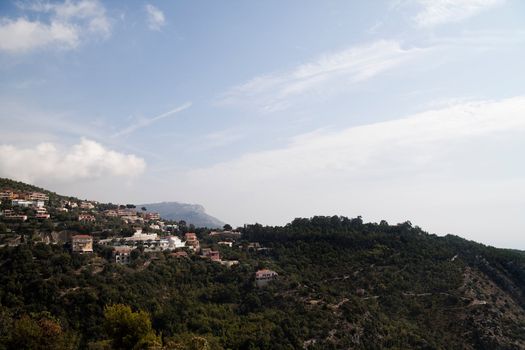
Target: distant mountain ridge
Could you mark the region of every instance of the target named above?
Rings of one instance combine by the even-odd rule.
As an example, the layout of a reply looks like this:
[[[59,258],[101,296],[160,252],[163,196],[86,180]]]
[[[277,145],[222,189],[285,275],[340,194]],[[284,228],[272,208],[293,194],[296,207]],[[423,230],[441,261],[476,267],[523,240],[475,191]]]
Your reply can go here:
[[[155,212],[159,213],[161,217],[165,219],[178,221],[183,220],[189,224],[193,224],[197,227],[220,228],[224,226],[224,222],[206,213],[205,208],[201,205],[176,202],[161,202],[159,203],[139,204],[136,208],[146,207],[148,212]]]
[[[174,220],[178,221],[183,220],[198,227],[217,228],[222,228],[226,223],[206,213],[205,208],[201,205],[176,202],[159,202],[161,203],[139,204],[135,205],[140,212],[140,207],[146,207],[148,212],[158,212],[163,219]],[[41,192],[47,194],[53,202],[61,200],[74,200],[81,201],[81,199],[75,197],[62,195],[56,193],[37,186],[14,180],[0,177],[0,191],[7,190],[15,190],[27,192]]]

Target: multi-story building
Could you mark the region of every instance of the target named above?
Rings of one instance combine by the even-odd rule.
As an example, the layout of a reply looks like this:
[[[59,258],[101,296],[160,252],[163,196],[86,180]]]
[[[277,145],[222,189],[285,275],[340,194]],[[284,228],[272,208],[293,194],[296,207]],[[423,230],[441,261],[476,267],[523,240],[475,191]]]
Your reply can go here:
[[[45,206],[45,202],[42,200],[33,200],[32,203],[33,206],[39,208],[43,208]]]
[[[7,191],[0,192],[0,199],[3,200],[10,200],[15,199],[15,194],[14,192],[10,190],[5,190]]]
[[[36,200],[43,201],[49,201],[49,196],[46,195],[46,194],[38,192],[31,192],[33,193],[29,193],[26,197],[26,199],[33,201],[38,201]]]
[[[36,213],[35,217],[38,219],[49,219],[50,217],[50,215],[45,208],[41,207],[36,209]]]
[[[22,199],[14,199],[11,201],[11,205],[13,206],[28,207],[33,206],[33,201]]]
[[[190,247],[190,249],[194,250],[195,251],[199,251],[200,249],[200,243],[195,233],[186,233],[185,236],[186,241],[186,245]]]
[[[115,246],[117,247],[113,247],[113,254],[115,261],[115,263],[119,264],[123,264],[126,265],[130,263],[131,252],[134,248],[133,247],[125,246]]]
[[[168,237],[169,246],[168,244],[169,249],[173,249],[186,247],[185,246],[185,242],[184,242],[177,236],[168,236],[167,239]]]
[[[26,221],[27,219],[27,215],[21,215],[17,214],[12,210],[4,210],[3,213],[3,215],[6,220],[21,221]]]
[[[209,258],[210,260],[220,262],[220,255],[219,251],[215,251],[210,248],[203,248],[201,251],[201,255],[206,258]]]
[[[148,220],[160,220],[160,214],[158,213],[153,212],[149,213],[146,213],[145,215],[145,219]]]
[[[117,215],[122,217],[123,216],[129,217],[132,216],[137,216],[137,214],[136,210],[128,209],[118,209],[117,211]]]
[[[275,279],[278,274],[274,271],[267,269],[261,269],[256,272],[255,276],[255,280],[257,287],[262,287],[266,285],[271,281]]]
[[[158,240],[158,235],[155,233],[150,234],[144,233],[143,234],[142,229],[136,229],[136,230],[133,235],[133,236],[125,238],[127,239],[125,240],[132,241],[147,241],[149,240],[153,241]]]

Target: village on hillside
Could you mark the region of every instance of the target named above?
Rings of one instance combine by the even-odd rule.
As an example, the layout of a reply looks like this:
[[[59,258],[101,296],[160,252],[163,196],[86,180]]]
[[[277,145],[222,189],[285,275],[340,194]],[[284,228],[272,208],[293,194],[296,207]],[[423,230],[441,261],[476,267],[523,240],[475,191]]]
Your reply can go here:
[[[27,243],[63,245],[73,254],[87,254],[103,257],[110,263],[121,265],[132,265],[137,261],[139,256],[148,256],[142,263],[146,265],[156,259],[156,255],[165,253],[174,258],[201,258],[230,268],[241,263],[236,259],[224,258],[222,254],[235,256],[234,251],[263,252],[268,249],[255,242],[249,242],[242,239],[241,228],[234,230],[230,225],[226,225],[221,229],[213,230],[198,228],[183,221],[167,221],[162,219],[158,213],[148,212],[146,207],[138,208],[131,204],[121,205],[100,203],[96,201],[83,200],[54,196],[39,192],[9,189],[0,191],[0,246],[15,246]],[[277,272],[267,269],[261,269],[254,272],[254,279],[257,286],[262,287],[278,276]]]

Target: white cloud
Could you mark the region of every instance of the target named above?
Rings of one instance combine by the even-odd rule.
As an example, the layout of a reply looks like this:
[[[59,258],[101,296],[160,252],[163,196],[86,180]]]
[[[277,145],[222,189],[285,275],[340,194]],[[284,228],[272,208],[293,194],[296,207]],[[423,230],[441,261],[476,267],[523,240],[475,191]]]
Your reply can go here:
[[[160,120],[178,113],[191,107],[191,102],[188,102],[172,110],[166,112],[154,117],[141,119],[125,128],[118,132],[111,136],[113,137],[117,137],[131,133],[137,130],[148,126]]]
[[[83,0],[75,2],[67,0],[63,3],[34,3],[28,6],[20,5],[21,9],[41,13],[50,13],[49,21],[35,20],[30,20],[24,17],[20,17],[16,19],[0,18],[0,50],[12,53],[23,53],[42,48],[51,47],[62,49],[71,49],[75,48],[90,35],[94,35],[106,38],[110,35],[111,26],[104,7],[97,0]]]
[[[509,216],[508,207],[525,209],[525,180],[515,176],[525,172],[521,157],[525,149],[525,96],[498,101],[468,102],[395,120],[360,126],[332,132],[318,131],[293,138],[288,146],[280,149],[251,153],[230,161],[190,172],[180,190],[193,195],[193,200],[201,203],[224,220],[238,224],[256,221],[269,224],[281,224],[299,216],[326,214],[363,215],[370,220],[387,219],[398,223],[408,219],[432,231],[444,233],[451,232],[486,242],[508,246],[514,235],[523,230],[525,220],[507,222],[506,237],[500,235],[498,244],[487,228],[497,226],[495,222],[478,221],[480,217],[498,221]],[[223,206],[225,197],[230,203],[244,203],[233,210],[228,206]],[[521,240],[521,247],[525,248],[525,241]]]
[[[106,13],[105,8],[96,0],[85,0],[75,1],[67,0],[63,3],[35,3],[29,8],[34,11],[52,13],[56,19],[64,22],[79,21],[85,21],[83,24],[88,31],[105,36],[109,36],[111,29],[111,25]]]
[[[274,111],[287,108],[295,99],[310,94],[330,94],[341,90],[349,85],[370,79],[407,61],[416,57],[426,50],[417,48],[403,49],[397,41],[379,41],[368,45],[359,46],[338,52],[324,55],[309,63],[302,64],[288,71],[260,76],[231,89],[221,97],[221,104],[249,105],[256,106],[264,111]]]
[[[165,24],[165,18],[164,14],[161,10],[154,6],[150,4],[147,4],[146,7],[147,16],[148,24],[149,29],[159,31]]]
[[[418,14],[413,18],[419,27],[429,27],[441,24],[453,22],[458,22],[466,19],[488,10],[504,3],[506,0],[416,0],[422,8]]]
[[[42,143],[32,148],[21,148],[11,145],[0,145],[0,176],[16,179],[21,181],[46,183],[53,182],[72,182],[84,179],[88,180],[106,177],[124,177],[129,178],[141,174],[145,169],[145,161],[141,158],[131,154],[123,154],[106,148],[99,143],[83,138],[79,143],[69,148],[59,147],[52,143]]]
[[[67,49],[75,48],[79,42],[78,32],[75,27],[64,23],[57,22],[53,22],[49,24],[45,24],[37,21],[33,22],[23,18],[19,18],[16,20],[2,19],[0,22],[0,50],[11,52],[25,52],[37,48],[50,46],[52,45],[60,48]]]
[[[416,163],[420,165],[432,159],[425,155],[426,148],[420,147],[502,131],[509,131],[525,130],[525,96],[496,102],[487,101],[469,102],[446,108],[429,111],[401,119],[354,127],[336,132],[315,132],[294,137],[287,148],[250,154],[232,162],[217,165],[213,168],[204,170],[204,174],[215,173],[214,177],[224,174],[224,179],[235,178],[235,173],[244,176],[248,172],[255,172],[248,178],[254,181],[277,179],[283,176],[304,176],[304,174],[331,174],[342,171],[346,174],[360,174],[363,169],[374,170],[382,158],[395,159],[398,165],[408,164],[412,165]],[[379,171],[385,170],[378,166]]]

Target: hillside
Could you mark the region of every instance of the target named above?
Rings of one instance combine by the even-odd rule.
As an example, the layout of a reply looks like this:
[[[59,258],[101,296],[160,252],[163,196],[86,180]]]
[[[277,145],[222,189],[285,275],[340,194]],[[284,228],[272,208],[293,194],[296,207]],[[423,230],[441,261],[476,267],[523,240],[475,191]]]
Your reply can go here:
[[[240,236],[229,231],[211,235],[209,230],[197,229],[195,233],[200,245],[200,252],[188,246],[174,250],[155,250],[151,239],[138,243],[133,249],[129,264],[115,263],[115,248],[102,242],[109,240],[121,248],[129,230],[138,223],[126,224],[119,218],[105,218],[102,213],[109,204],[99,204],[88,211],[97,219],[91,223],[79,223],[49,207],[50,219],[23,224],[0,220],[8,231],[0,235],[19,235],[23,238],[0,248],[0,349],[367,349],[525,349],[525,254],[521,251],[492,248],[454,236],[437,237],[408,222],[393,225],[386,223],[364,223],[361,218],[331,217],[299,218],[282,227],[263,226],[258,224],[244,226]],[[93,237],[93,252],[86,254],[73,253],[70,243],[43,244],[41,232],[54,232],[59,227]],[[188,227],[169,232],[151,228],[156,220],[145,220],[141,227],[164,237],[172,234],[183,238]],[[255,274],[266,268],[279,274],[264,287],[256,287]],[[220,252],[220,260],[214,261],[206,257],[204,251]]]
[[[163,202],[159,203],[139,204],[138,207],[146,207],[148,212],[158,212],[162,218],[169,220],[178,221],[182,220],[197,227],[218,228],[222,228],[225,223],[214,217],[207,214],[203,206],[196,204],[190,204],[175,202]]]

